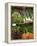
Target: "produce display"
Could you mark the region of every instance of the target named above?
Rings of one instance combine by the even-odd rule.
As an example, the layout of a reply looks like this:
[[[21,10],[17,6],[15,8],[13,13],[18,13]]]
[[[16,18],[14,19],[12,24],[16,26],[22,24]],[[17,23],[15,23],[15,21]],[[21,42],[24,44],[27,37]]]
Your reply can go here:
[[[33,39],[33,7],[16,7],[18,6],[14,7],[16,6],[11,6],[11,39]]]

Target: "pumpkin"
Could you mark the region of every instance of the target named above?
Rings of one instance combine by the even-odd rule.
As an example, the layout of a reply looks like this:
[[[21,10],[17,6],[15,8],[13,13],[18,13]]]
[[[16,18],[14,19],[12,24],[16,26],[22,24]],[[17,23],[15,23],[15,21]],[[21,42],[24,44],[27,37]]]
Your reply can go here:
[[[26,34],[24,32],[21,37],[22,39],[26,39]]]
[[[33,34],[31,32],[29,35],[29,39],[32,39],[33,38]]]
[[[29,32],[27,32],[26,35],[26,39],[29,39]]]

